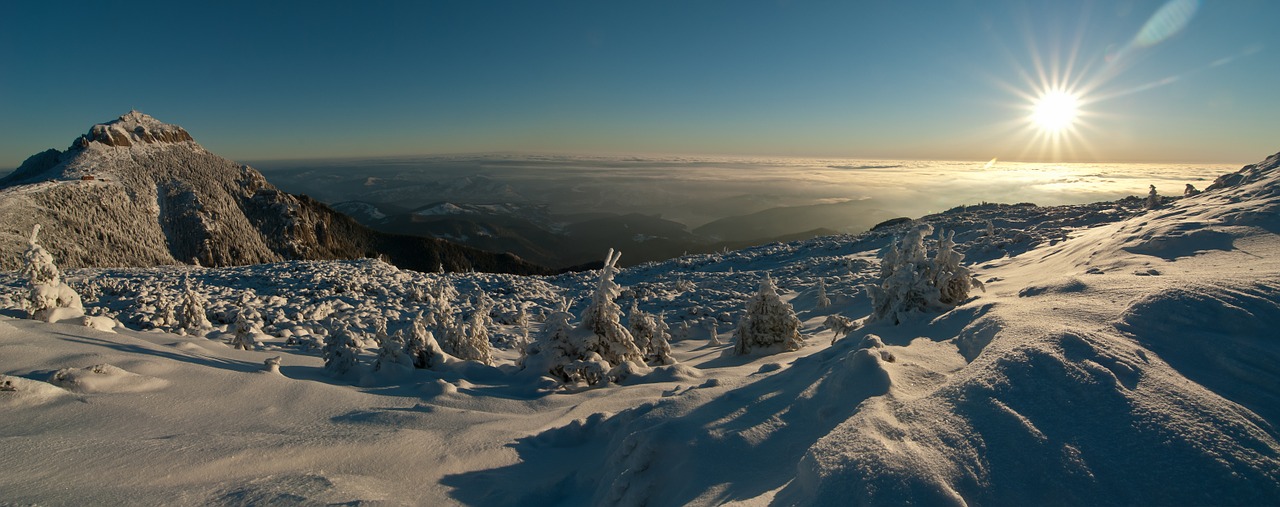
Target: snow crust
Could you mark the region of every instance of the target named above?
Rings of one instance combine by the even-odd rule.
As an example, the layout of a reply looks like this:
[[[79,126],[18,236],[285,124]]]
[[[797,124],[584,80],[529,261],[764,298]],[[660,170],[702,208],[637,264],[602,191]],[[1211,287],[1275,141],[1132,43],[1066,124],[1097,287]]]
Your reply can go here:
[[[597,272],[534,277],[472,273],[432,274],[404,271],[374,260],[281,263],[225,269],[177,268],[67,271],[62,279],[82,297],[86,312],[123,323],[114,335],[80,325],[23,320],[16,304],[26,287],[17,274],[0,274],[0,433],[5,445],[0,486],[5,502],[51,504],[217,504],[336,503],[510,505],[1157,504],[1259,505],[1280,499],[1280,341],[1280,155],[1196,194],[1145,210],[1145,199],[1049,208],[987,204],[957,208],[918,221],[949,232],[969,271],[987,287],[942,313],[913,313],[898,320],[867,320],[873,306],[865,287],[879,280],[881,255],[920,223],[903,223],[856,236],[835,236],[641,265],[612,274],[618,306],[667,317],[672,365],[630,368],[625,380],[603,386],[561,382],[517,366],[527,336],[538,336],[556,312],[582,315],[601,283]],[[443,280],[459,289],[450,311],[459,320],[488,305],[491,364],[452,359],[428,368],[374,369],[387,334],[410,332],[418,315],[438,309],[428,291]],[[765,273],[775,282],[777,298],[793,307],[805,346],[768,355],[735,355],[709,338],[739,322]],[[326,373],[321,345],[340,328],[356,355],[347,376]],[[185,278],[203,301],[209,327],[178,335]],[[234,349],[236,321],[246,304],[260,316],[256,346]],[[859,326],[832,341],[825,321]],[[278,357],[272,374],[263,363]]]

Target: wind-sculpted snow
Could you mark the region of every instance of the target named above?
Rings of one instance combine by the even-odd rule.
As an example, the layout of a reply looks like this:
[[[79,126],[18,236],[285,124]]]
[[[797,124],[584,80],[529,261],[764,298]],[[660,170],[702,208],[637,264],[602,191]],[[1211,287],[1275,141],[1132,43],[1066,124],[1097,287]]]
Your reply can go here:
[[[870,231],[643,264],[617,272],[607,294],[621,308],[637,307],[635,329],[648,329],[645,318],[665,313],[672,365],[619,367],[619,381],[590,385],[517,367],[527,335],[537,337],[551,313],[581,315],[600,285],[600,272],[537,277],[478,273],[421,273],[374,260],[285,262],[233,268],[74,269],[62,272],[91,317],[125,324],[112,335],[81,326],[16,319],[26,280],[0,273],[0,408],[0,436],[6,442],[0,488],[13,503],[227,504],[291,502],[501,505],[609,505],[1058,504],[1259,505],[1280,499],[1279,391],[1280,247],[1276,170],[1252,165],[1229,184],[1145,210],[1141,198],[1079,206],[974,205]],[[922,223],[949,230],[970,271],[987,287],[942,313],[910,312],[898,321],[874,320],[865,286],[877,280],[883,250]],[[804,347],[767,356],[737,355],[709,333],[733,329],[765,274],[776,283],[778,300],[793,307]],[[422,322],[447,310],[453,320],[485,327],[491,364],[438,354],[421,367],[397,353],[410,340],[436,352]],[[340,332],[345,375],[325,370],[323,344]],[[209,323],[184,326],[200,306]],[[237,330],[258,330],[251,342],[239,342]],[[836,322],[855,328],[831,339]]]

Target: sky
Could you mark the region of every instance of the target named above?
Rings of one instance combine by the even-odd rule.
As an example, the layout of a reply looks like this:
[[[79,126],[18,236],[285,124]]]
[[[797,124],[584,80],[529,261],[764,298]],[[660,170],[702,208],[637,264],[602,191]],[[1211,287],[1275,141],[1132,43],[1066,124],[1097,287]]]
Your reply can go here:
[[[668,154],[970,160],[1248,163],[1280,150],[1280,30],[1280,3],[1272,0],[901,1],[434,1],[394,2],[100,2],[24,2],[7,5],[0,34],[0,170],[15,167],[27,156],[51,147],[62,149],[91,126],[135,109],[186,128],[205,148],[237,161],[485,152]],[[1080,109],[1064,130],[1050,132],[1031,120],[1037,99],[1053,88],[1071,96]]]

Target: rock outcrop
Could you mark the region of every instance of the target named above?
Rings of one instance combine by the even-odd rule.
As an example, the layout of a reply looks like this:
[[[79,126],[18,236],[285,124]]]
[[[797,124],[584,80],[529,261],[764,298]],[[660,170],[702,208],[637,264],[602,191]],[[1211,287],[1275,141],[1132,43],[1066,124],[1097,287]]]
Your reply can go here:
[[[344,259],[379,256],[398,266],[414,270],[485,271],[536,274],[548,271],[512,255],[484,252],[437,239],[387,234],[373,231],[317,201],[279,191],[256,170],[207,152],[182,128],[133,111],[112,122],[95,125],[64,152],[49,150],[29,158],[20,168],[0,182],[0,270],[18,267],[24,235],[36,222],[44,226],[45,243],[63,267],[139,267],[193,262],[206,266],[228,266],[292,260]]]

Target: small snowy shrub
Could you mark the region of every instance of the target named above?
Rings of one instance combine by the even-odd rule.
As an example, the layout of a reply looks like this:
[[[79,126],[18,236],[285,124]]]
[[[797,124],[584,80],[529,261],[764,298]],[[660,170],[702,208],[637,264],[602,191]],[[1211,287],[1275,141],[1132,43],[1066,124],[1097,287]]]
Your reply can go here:
[[[255,297],[251,289],[242,294],[239,300],[239,306],[234,324],[234,335],[231,340],[231,347],[242,350],[250,350],[259,345],[253,336],[260,331],[260,324],[261,316],[255,307]]]
[[[1149,210],[1158,208],[1161,204],[1161,199],[1157,192],[1155,185],[1150,185],[1150,190],[1144,205],[1144,208]]]
[[[373,367],[374,372],[398,369],[412,369],[415,365],[412,357],[408,352],[408,348],[403,331],[389,336],[385,330],[385,321],[381,321],[378,332],[374,335],[378,343],[378,354]]]
[[[954,231],[948,234],[940,232],[936,255],[932,258],[928,257],[924,238],[934,230],[931,225],[921,224],[911,230],[897,243],[892,245],[881,261],[881,275],[878,284],[868,287],[873,303],[872,320],[888,319],[898,325],[907,314],[915,312],[945,311],[958,305],[967,299],[972,288],[984,289],[981,283],[962,263],[964,256],[955,251]]]
[[[639,310],[638,305],[633,302],[628,319],[630,324],[629,330],[637,347],[641,352],[645,362],[650,365],[664,365],[675,364],[675,360],[670,356],[670,329],[665,323],[662,315],[656,316]]]
[[[202,294],[193,289],[189,279],[184,281],[184,294],[178,316],[179,333],[199,336],[212,327],[207,317],[206,311],[207,301]]]
[[[473,312],[468,320],[454,325],[448,335],[453,355],[460,359],[476,361],[486,364],[491,363],[491,351],[488,328],[491,322],[489,314],[492,303],[483,293],[477,300]]]
[[[20,273],[27,281],[28,295],[21,303],[32,319],[51,321],[56,319],[57,310],[61,308],[69,309],[71,313],[83,314],[83,307],[79,295],[64,282],[51,254],[38,243],[39,224],[33,227],[24,255],[24,264]]]
[[[799,333],[800,322],[791,305],[781,300],[770,276],[766,274],[762,279],[759,291],[748,303],[746,310],[734,334],[737,341],[734,350],[736,354],[742,355],[757,351],[775,352],[796,350],[803,346],[804,342]]]
[[[826,308],[830,306],[831,302],[827,294],[825,282],[824,278],[819,277],[816,298],[816,305],[820,308]]]
[[[521,366],[544,372],[566,383],[580,381],[592,385],[607,383],[615,370],[628,362],[641,363],[644,359],[631,334],[621,323],[621,310],[615,301],[622,289],[613,281],[617,272],[616,263],[620,255],[609,250],[590,304],[584,311],[579,325],[575,327],[570,324],[569,303],[563,299],[559,310],[548,317],[539,340],[529,345],[521,359]]]
[[[444,364],[451,358],[438,343],[432,333],[427,327],[425,320],[420,314],[411,324],[406,337],[403,338],[406,353],[410,358],[414,367],[420,369],[427,369]]]
[[[336,329],[332,330],[326,338],[321,352],[323,357],[325,370],[334,375],[343,375],[355,367],[359,352],[359,348],[357,340],[351,329],[345,323],[339,325]]]
[[[1184,197],[1191,197],[1197,195],[1202,192],[1193,185],[1189,183],[1185,185],[1184,193]]]

